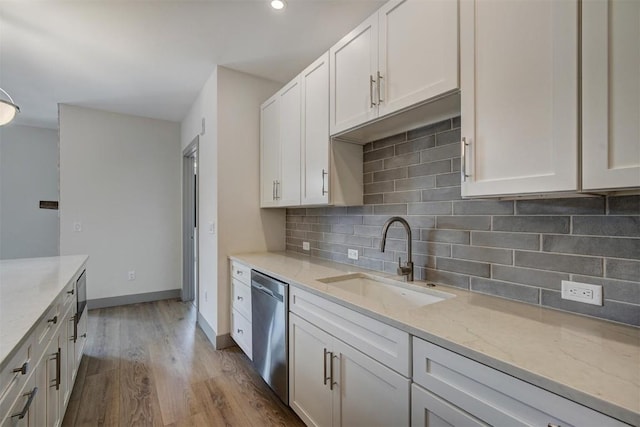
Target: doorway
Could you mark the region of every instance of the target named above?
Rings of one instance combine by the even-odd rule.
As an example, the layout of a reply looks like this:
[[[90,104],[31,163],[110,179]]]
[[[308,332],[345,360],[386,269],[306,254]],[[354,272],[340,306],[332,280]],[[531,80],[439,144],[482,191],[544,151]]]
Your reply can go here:
[[[198,309],[198,211],[198,153],[199,137],[196,137],[183,151],[183,269],[183,282],[181,294],[182,301],[190,301]]]

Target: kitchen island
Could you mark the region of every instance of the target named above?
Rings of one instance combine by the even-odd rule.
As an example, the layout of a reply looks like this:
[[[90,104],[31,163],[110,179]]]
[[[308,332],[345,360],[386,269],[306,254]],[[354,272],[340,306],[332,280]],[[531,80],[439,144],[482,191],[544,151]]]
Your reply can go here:
[[[77,312],[79,291],[77,284],[84,284],[84,274],[88,257],[84,255],[7,260],[0,261],[0,426],[12,418],[12,425],[39,426],[59,425],[61,421],[69,399],[86,339],[86,328],[87,316],[85,312]],[[86,290],[81,288],[80,293],[84,299]]]
[[[413,309],[396,309],[380,301],[317,280],[364,270],[352,266],[310,258],[292,253],[255,253],[231,256],[232,260],[288,283],[293,287],[323,298],[328,304],[334,303],[413,335],[414,351],[418,339],[427,342],[495,370],[500,375],[504,374],[578,404],[632,425],[640,424],[640,329],[632,327],[471,292],[451,287],[438,285],[435,289],[456,295],[437,303]],[[413,370],[414,382],[418,365],[414,364]]]

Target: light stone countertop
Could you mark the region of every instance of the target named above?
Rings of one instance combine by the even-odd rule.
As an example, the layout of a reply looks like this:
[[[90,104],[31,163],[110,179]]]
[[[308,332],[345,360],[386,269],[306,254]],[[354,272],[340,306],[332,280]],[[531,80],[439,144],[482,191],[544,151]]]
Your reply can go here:
[[[316,279],[354,272],[368,271],[357,267],[307,257],[292,253],[253,253],[236,255],[230,257],[272,276],[382,321],[424,339],[535,385],[633,425],[640,425],[640,328],[618,324],[471,292],[448,286],[430,288],[456,294],[455,298],[410,310],[395,310],[375,301],[341,289],[337,286],[320,282]]]
[[[7,260],[0,261],[0,370],[12,353],[32,330],[63,289],[83,267],[88,259],[86,255],[69,256]]]

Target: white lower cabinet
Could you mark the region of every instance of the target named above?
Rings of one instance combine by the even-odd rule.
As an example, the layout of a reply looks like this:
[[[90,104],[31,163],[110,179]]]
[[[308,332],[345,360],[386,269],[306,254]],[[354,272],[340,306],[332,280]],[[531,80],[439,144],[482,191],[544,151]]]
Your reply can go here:
[[[413,342],[413,373],[412,400],[413,426],[438,426],[445,425],[464,426],[468,425],[521,426],[627,426],[624,423],[569,400],[428,342],[414,337]]]
[[[290,405],[308,426],[372,426],[409,425],[409,379],[404,377],[291,312],[289,325],[290,373]]]

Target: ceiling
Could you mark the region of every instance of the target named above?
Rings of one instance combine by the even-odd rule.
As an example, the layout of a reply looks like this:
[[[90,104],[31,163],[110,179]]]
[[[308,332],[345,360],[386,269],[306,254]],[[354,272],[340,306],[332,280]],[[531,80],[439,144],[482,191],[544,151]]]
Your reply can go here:
[[[64,103],[178,122],[183,118],[216,64],[284,83],[294,76],[384,3],[376,0],[288,0],[287,9],[274,11],[265,0],[190,1],[186,0],[48,0],[42,1],[20,0],[8,1],[0,0],[0,86],[7,91],[21,108],[16,124],[57,128],[57,103]]]

